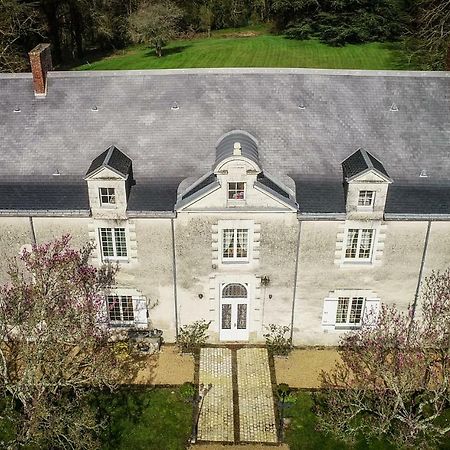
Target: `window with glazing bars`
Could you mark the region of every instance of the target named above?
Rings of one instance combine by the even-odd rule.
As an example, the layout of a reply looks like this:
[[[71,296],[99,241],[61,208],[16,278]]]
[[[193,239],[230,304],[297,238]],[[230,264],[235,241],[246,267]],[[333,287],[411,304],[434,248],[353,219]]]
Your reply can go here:
[[[109,318],[110,322],[133,322],[134,320],[133,300],[131,296],[119,296],[115,295],[113,296],[107,296]]]
[[[245,183],[243,182],[229,182],[228,185],[228,199],[237,200],[241,200],[245,199]]]
[[[374,229],[349,229],[347,235],[347,241],[345,251],[345,259],[363,259],[365,260],[370,259],[373,241],[373,237]]]
[[[364,297],[339,297],[338,301],[336,317],[336,324],[358,325],[362,323],[361,322],[364,304]]]
[[[362,190],[363,191],[359,191],[358,204],[358,206],[362,206],[369,207],[373,206],[374,200],[374,191]]]
[[[127,256],[127,249],[125,228],[100,228],[99,231],[100,236],[101,250],[103,259],[125,259]]]
[[[242,260],[248,258],[248,229],[224,229],[222,233],[222,256],[224,260]]]
[[[100,202],[102,206],[115,205],[116,201],[115,200],[115,189],[113,188],[101,188],[99,189],[100,197]]]

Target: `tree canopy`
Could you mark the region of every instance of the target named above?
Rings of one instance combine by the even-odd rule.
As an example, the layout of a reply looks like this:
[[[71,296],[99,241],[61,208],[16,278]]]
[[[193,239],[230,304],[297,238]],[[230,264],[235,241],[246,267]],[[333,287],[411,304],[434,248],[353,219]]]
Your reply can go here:
[[[331,372],[322,374],[322,383],[325,393],[318,396],[318,411],[323,429],[332,432],[345,439],[350,440],[362,435],[368,439],[385,438],[400,447],[433,448],[450,433],[450,425],[440,418],[442,413],[450,407],[450,269],[441,274],[435,272],[425,282],[422,297],[422,309],[416,317],[412,306],[406,314],[393,306],[383,305],[379,317],[362,325],[361,329],[347,333],[340,343],[339,352],[342,361]]]
[[[9,444],[11,448],[34,444],[42,448],[91,448],[94,444],[99,425],[88,401],[88,395],[93,389],[114,388],[119,376],[120,362],[109,340],[109,332],[105,324],[106,316],[101,291],[110,286],[114,278],[114,270],[108,267],[96,268],[88,264],[88,260],[92,247],[88,246],[80,251],[72,249],[68,235],[47,244],[34,245],[30,251],[24,250],[17,262],[12,262],[9,272],[10,281],[0,288],[0,405],[4,405],[3,418],[9,418],[15,429],[15,436]]]

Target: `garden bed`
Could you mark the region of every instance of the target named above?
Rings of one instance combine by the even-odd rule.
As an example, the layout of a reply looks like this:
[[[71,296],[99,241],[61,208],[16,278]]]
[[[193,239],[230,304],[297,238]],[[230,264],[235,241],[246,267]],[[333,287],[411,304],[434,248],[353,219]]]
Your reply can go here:
[[[284,383],[293,388],[302,389],[315,389],[320,387],[320,382],[319,375],[322,370],[327,371],[333,368],[335,364],[339,359],[337,351],[332,348],[328,348],[320,349],[313,348],[309,349],[294,349],[287,358],[281,357],[275,357],[274,361],[277,384]]]

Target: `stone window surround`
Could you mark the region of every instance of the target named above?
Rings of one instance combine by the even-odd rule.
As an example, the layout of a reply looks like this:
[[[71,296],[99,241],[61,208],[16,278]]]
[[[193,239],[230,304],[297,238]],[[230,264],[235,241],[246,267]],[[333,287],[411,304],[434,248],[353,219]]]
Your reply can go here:
[[[130,257],[130,252],[129,231],[126,223],[119,225],[113,224],[103,225],[97,227],[97,245],[99,256],[99,260],[104,262],[107,261],[128,262]],[[125,236],[125,241],[127,256],[104,256],[103,251],[101,235],[101,229],[109,229],[113,230],[118,229],[123,229]],[[116,255],[116,243],[115,232],[112,233],[113,239],[114,252]]]
[[[253,244],[255,225],[253,220],[218,220],[218,233],[219,243],[218,247],[219,251],[219,264],[223,267],[230,267],[228,266],[247,264],[253,261]],[[228,260],[227,258],[223,258],[224,238],[224,229],[235,229],[233,230],[243,229],[247,229],[247,257]]]
[[[381,220],[347,220],[339,225],[339,229],[337,235],[335,257],[335,264],[341,267],[365,267],[370,268],[382,263],[382,255],[384,248],[384,244],[386,224],[382,224]],[[361,259],[345,258],[346,245],[347,243],[349,229],[373,229],[374,232],[372,237],[371,254],[370,258],[366,259]]]

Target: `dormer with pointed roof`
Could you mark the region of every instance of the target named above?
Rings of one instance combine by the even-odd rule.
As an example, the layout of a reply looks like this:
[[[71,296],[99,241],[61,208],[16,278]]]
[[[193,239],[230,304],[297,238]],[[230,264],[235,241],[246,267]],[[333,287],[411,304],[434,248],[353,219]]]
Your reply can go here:
[[[123,152],[113,145],[112,145],[93,160],[85,176],[88,186],[89,199],[93,218],[116,219],[126,219],[127,201],[131,186],[133,184],[132,165],[132,160]]]
[[[364,149],[360,148],[342,162],[343,175],[344,179],[346,195],[346,206],[347,218],[356,219],[383,219],[388,187],[392,180],[382,162],[373,155]]]

